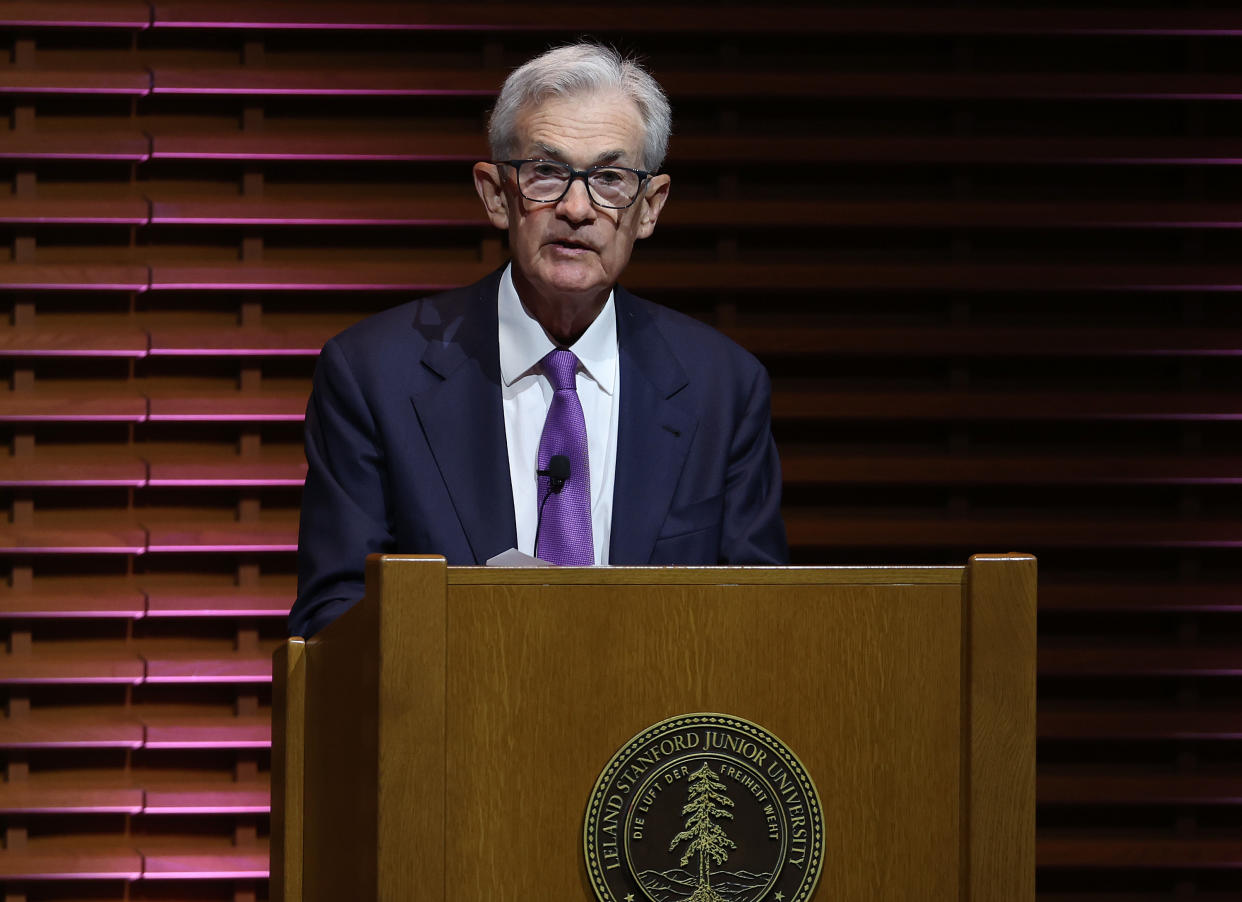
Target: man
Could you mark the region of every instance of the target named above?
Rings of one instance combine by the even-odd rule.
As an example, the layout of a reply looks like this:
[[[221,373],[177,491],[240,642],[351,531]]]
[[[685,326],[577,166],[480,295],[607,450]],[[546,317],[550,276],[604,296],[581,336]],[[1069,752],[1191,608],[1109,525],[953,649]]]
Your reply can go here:
[[[770,429],[770,389],[766,373],[753,357],[707,326],[629,294],[617,285],[636,240],[650,235],[668,197],[670,176],[658,173],[671,129],[668,103],[656,82],[637,64],[593,43],[555,48],[514,71],[506,81],[488,126],[493,161],[475,164],[474,182],[491,223],[508,233],[512,263],[475,285],[412,302],[369,318],[328,342],[317,365],[306,421],[308,471],[302,509],[299,549],[299,595],[290,616],[290,633],[309,637],[363,596],[363,558],[373,552],[443,553],[451,564],[479,564],[512,547],[563,564],[775,564],[788,559],[780,506],[780,467]]]

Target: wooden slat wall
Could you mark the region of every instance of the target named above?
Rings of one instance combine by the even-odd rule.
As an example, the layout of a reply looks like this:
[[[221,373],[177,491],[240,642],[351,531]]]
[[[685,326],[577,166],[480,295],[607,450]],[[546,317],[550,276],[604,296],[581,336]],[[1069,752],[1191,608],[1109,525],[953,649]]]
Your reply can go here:
[[[0,131],[0,224],[11,252],[0,268],[6,315],[0,342],[8,389],[0,395],[7,584],[1,589],[4,783],[0,785],[5,899],[249,899],[266,897],[270,656],[292,597],[304,401],[319,345],[348,322],[419,292],[467,282],[504,260],[503,242],[484,225],[468,179],[492,95],[507,69],[554,41],[590,31],[645,54],[674,99],[673,196],[657,236],[639,247],[627,284],[714,323],[760,355],[772,372],[791,538],[797,563],[960,563],[970,551],[1028,550],[1041,556],[1039,894],[1042,900],[1236,899],[1242,890],[1242,431],[1242,264],[1242,16],[1236,5],[1135,0],[1129,5],[943,3],[939,9],[678,2],[636,7],[190,0],[6,0],[0,8],[10,59],[0,70],[8,128]]]

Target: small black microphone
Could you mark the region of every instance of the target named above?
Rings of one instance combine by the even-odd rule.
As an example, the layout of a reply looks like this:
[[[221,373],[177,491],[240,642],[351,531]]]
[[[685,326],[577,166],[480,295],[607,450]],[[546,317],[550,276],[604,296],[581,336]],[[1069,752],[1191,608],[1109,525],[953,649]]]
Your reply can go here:
[[[567,456],[558,454],[551,457],[547,469],[537,471],[537,476],[546,476],[549,480],[549,488],[552,493],[559,494],[563,489],[565,484],[571,475],[570,462]]]
[[[571,474],[570,462],[567,456],[558,454],[551,457],[547,469],[536,471],[537,476],[542,477],[546,476],[549,480],[548,492],[544,496],[539,506],[537,517],[537,527],[533,549],[534,555],[538,557],[539,541],[544,507],[552,493],[560,494]]]

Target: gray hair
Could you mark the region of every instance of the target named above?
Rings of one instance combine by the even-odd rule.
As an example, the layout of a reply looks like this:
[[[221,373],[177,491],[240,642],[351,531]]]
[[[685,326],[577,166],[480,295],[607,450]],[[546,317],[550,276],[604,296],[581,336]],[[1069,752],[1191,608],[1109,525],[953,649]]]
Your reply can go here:
[[[671,131],[671,108],[663,91],[655,80],[635,59],[623,57],[617,50],[591,41],[585,41],[554,48],[532,59],[513,71],[505,81],[489,120],[488,134],[493,160],[506,159],[514,153],[517,140],[516,125],[519,114],[529,104],[538,103],[550,96],[561,97],[610,89],[617,90],[636,103],[644,126],[643,168],[656,172],[664,160]]]

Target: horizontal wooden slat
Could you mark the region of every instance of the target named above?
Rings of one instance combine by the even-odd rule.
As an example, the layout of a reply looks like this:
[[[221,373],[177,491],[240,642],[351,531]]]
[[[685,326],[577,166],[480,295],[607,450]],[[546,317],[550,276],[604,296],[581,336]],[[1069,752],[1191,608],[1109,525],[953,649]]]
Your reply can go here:
[[[29,619],[96,618],[138,619],[147,616],[155,618],[285,617],[297,592],[293,576],[265,575],[251,585],[240,586],[232,579],[200,573],[186,575],[144,575],[139,581],[126,576],[38,577],[29,589],[17,589],[7,585],[0,586],[0,617]]]
[[[269,315],[264,316],[260,326],[244,326],[223,322],[219,317],[189,316],[166,317],[145,324],[150,336],[150,355],[156,356],[315,356],[328,339],[360,318],[346,314],[326,316]]]
[[[270,711],[263,709],[257,714],[235,715],[230,709],[211,706],[174,706],[144,705],[127,708],[65,708],[36,709],[20,717],[7,717],[0,721],[0,748],[51,748],[58,747],[107,748],[267,748],[270,744]]]
[[[503,74],[481,69],[451,69],[433,70],[344,68],[287,69],[271,67],[201,68],[156,68],[152,73],[151,84],[152,94],[324,95],[407,96],[416,95],[494,95],[504,78]]]
[[[51,878],[71,880],[138,880],[143,874],[143,860],[141,854],[123,837],[82,836],[64,834],[56,836],[31,838],[23,848],[0,850],[0,879],[11,880],[27,879],[44,880]]]
[[[0,158],[39,159],[105,160],[140,162],[149,159],[152,140],[141,130],[119,123],[114,129],[84,130],[24,130],[0,131]]]
[[[43,880],[56,877],[63,880],[216,879],[263,879],[267,877],[269,851],[265,837],[248,846],[237,846],[228,838],[197,836],[182,838],[135,837],[131,838],[62,835],[54,837],[32,839],[24,848],[0,850],[0,878],[10,880]]]
[[[1000,291],[1051,292],[1075,291],[1231,291],[1242,288],[1242,268],[1218,266],[1101,265],[905,264],[872,265],[793,263],[731,263],[699,264],[647,263],[638,258],[626,273],[626,285],[690,291],[720,290],[817,291],[836,289],[862,290],[995,292]]]
[[[1242,156],[1242,140],[1223,138],[1093,138],[909,137],[897,138],[845,136],[837,137],[800,136],[797,141],[774,142],[764,137],[688,134],[673,137],[669,169],[693,162],[737,164],[752,161],[857,163],[870,164],[1113,165],[1234,165]],[[371,131],[327,124],[322,131],[271,128],[261,132],[228,131],[171,132],[154,128],[150,136],[119,124],[115,129],[0,132],[0,158],[146,160],[149,156],[162,159],[269,159],[339,161],[473,161],[488,158],[486,142],[476,133]]]
[[[133,382],[111,382],[107,380],[49,380],[36,383],[33,387],[0,393],[0,421],[17,422],[90,421],[139,422],[148,417],[148,401],[137,390]]]
[[[1242,419],[1235,397],[1225,394],[1163,392],[1159,393],[1086,391],[1076,392],[962,390],[958,391],[817,391],[810,388],[779,383],[773,397],[773,416],[779,420],[873,420],[895,418],[923,421],[946,420],[990,420],[1002,422],[1112,420],[1181,421]]]
[[[12,554],[142,554],[147,548],[147,532],[130,515],[109,510],[36,510],[29,522],[0,523],[0,551]]]
[[[142,788],[134,785],[125,773],[103,771],[99,772],[74,773],[67,778],[61,775],[30,775],[27,779],[9,781],[0,785],[0,813],[10,814],[21,813],[115,813],[138,814],[144,809],[144,794]]]
[[[240,782],[225,774],[217,774],[206,771],[130,770],[45,771],[33,772],[23,779],[0,784],[0,813],[68,813],[72,812],[150,814],[264,813],[270,809],[270,781],[265,773],[256,780]]]
[[[1242,206],[1232,204],[1074,203],[1052,204],[1000,202],[968,203],[947,201],[838,203],[806,200],[773,201],[748,199],[726,200],[678,197],[660,216],[660,228],[735,226],[739,228],[794,227],[957,228],[1080,228],[1084,229],[1215,228],[1242,228]],[[417,225],[473,227],[487,224],[477,197],[425,198],[417,196],[359,197],[356,189],[343,188],[321,197],[191,198],[153,197],[151,204],[152,224],[355,225]],[[64,221],[90,221],[70,218],[70,214],[87,215],[92,209],[75,207],[67,200],[49,212],[28,201],[9,210],[0,202],[0,221],[21,211],[26,217],[61,215]],[[119,219],[119,207],[109,211]]]
[[[297,550],[298,511],[264,511],[257,521],[237,521],[224,517],[216,510],[188,510],[147,513],[143,519],[149,533],[148,551],[155,553],[184,552],[235,552],[245,551],[290,552]]]
[[[41,578],[28,589],[0,586],[0,617],[41,619],[48,618],[113,618],[134,619],[144,616],[146,605],[144,594],[128,577],[57,577]]]
[[[1156,518],[1104,518],[1067,512],[1058,517],[1035,513],[1027,517],[988,515],[952,517],[946,515],[886,516],[872,512],[830,513],[804,509],[794,509],[784,512],[790,543],[794,546],[900,548],[964,548],[991,547],[1000,542],[1011,548],[1024,548],[1039,553],[1047,549],[1104,548],[1127,549],[1162,548],[1242,548],[1242,522],[1235,520],[1194,520],[1167,522]]]
[[[1040,610],[1053,611],[1114,612],[1119,613],[1146,611],[1242,611],[1242,587],[1226,582],[1200,582],[1170,583],[1151,580],[1138,583],[1125,578],[1107,582],[1085,583],[1042,582],[1039,591]]]
[[[154,131],[151,141],[151,156],[156,159],[261,159],[339,161],[473,161],[488,158],[486,141],[479,134],[342,131],[328,127],[323,130],[269,130],[247,133],[243,131],[182,133]]]
[[[36,709],[19,716],[7,716],[0,720],[0,748],[140,748],[144,743],[144,727],[139,715],[132,709],[99,706],[95,707],[66,707],[47,709]]]
[[[275,225],[379,225],[480,226],[488,223],[478,199],[463,192],[460,197],[426,198],[404,193],[381,197],[358,196],[356,189],[344,188],[322,196],[234,198],[172,198],[156,195],[151,204],[151,219],[154,224],[184,225],[233,224]]]
[[[256,715],[237,715],[226,709],[212,709],[205,706],[174,708],[162,712],[151,706],[140,711],[145,728],[145,748],[269,748],[271,734],[270,711],[262,710]]]
[[[1151,805],[1198,804],[1214,806],[1242,804],[1242,775],[1228,773],[1224,774],[1174,773],[1153,771],[1120,773],[1093,768],[1085,768],[1071,772],[1064,770],[1039,772],[1037,783],[1037,798],[1040,805],[1119,804]]]
[[[0,654],[0,684],[52,684],[121,683],[135,685],[150,683],[268,683],[271,679],[271,658],[275,643],[268,641],[253,649],[236,650],[231,643],[211,640],[159,640],[141,639],[136,641],[97,639],[90,641],[39,641],[28,651]]]
[[[270,809],[270,787],[267,779],[255,782],[238,782],[204,781],[199,774],[192,779],[185,779],[178,782],[162,782],[147,784],[144,795],[144,813],[153,814],[257,813],[266,814]]]
[[[148,94],[151,89],[152,75],[145,69],[120,65],[110,69],[59,69],[24,67],[12,65],[0,65],[0,91],[17,94],[114,94],[138,96]]]
[[[252,845],[236,845],[227,837],[216,839],[195,836],[179,840],[175,838],[136,838],[138,850],[143,854],[143,877],[148,880],[195,879],[213,880],[230,879],[266,879],[268,875],[269,851],[266,837],[261,838]]]
[[[0,7],[0,25],[12,27],[49,27],[56,26],[78,28],[123,28],[139,30],[148,27],[151,17],[151,6],[143,0],[60,0],[9,0]]]
[[[1209,638],[1199,642],[1179,647],[1129,643],[1122,640],[1098,641],[1045,641],[1040,644],[1037,661],[1039,673],[1046,676],[1235,676],[1242,675],[1242,647],[1217,644]]]
[[[1234,229],[1242,227],[1242,205],[1212,203],[1101,203],[959,202],[949,201],[836,203],[801,199],[781,201],[757,199],[719,200],[681,197],[660,216],[661,228],[714,227],[760,228],[797,226],[875,228],[1151,229],[1166,228]],[[463,190],[458,197],[429,198],[395,191],[387,197],[363,197],[354,185],[310,196],[214,197],[173,195],[158,190],[150,195],[109,198],[74,196],[0,198],[0,222],[43,224],[203,225],[235,224],[300,226],[385,225],[479,227],[488,223],[477,198]]]
[[[1227,10],[1188,10],[1173,16],[1159,10],[1065,9],[1054,14],[1028,9],[913,8],[900,4],[882,8],[836,8],[779,5],[765,8],[763,16],[755,16],[749,7],[714,7],[706,17],[700,5],[627,6],[627,16],[593,20],[592,32],[692,32],[696,34],[800,34],[965,35],[1050,34],[1095,35],[1236,34],[1242,28]],[[282,2],[242,2],[238,0],[160,0],[154,4],[153,28],[388,29],[398,28],[464,31],[544,31],[581,32],[579,7],[561,5],[533,8],[492,2],[472,4],[302,2],[291,8]]]
[[[347,315],[312,317],[268,316],[262,326],[239,326],[235,317],[203,315],[161,316],[132,316],[125,314],[91,314],[71,315],[54,314],[37,316],[30,324],[0,326],[0,357],[77,357],[216,356],[315,356],[326,340],[358,319]]]
[[[147,465],[132,446],[85,444],[38,445],[33,454],[0,456],[0,486],[126,486],[139,487],[147,484]]]
[[[754,161],[859,163],[863,164],[946,163],[1027,166],[1037,164],[1108,166],[1147,165],[1235,165],[1242,156],[1242,140],[1219,138],[1208,140],[1180,137],[1070,137],[1048,136],[1037,138],[977,136],[959,137],[908,135],[901,138],[877,137],[800,135],[796,141],[772,141],[770,137],[690,134],[674,137],[670,147],[670,167],[681,161],[711,161],[734,165]]]
[[[227,446],[176,446],[162,445],[139,449],[150,468],[148,486],[220,486],[273,485],[300,486],[305,479],[306,463],[302,448],[297,445],[275,445],[267,444],[254,454],[241,454],[234,448]]]
[[[729,325],[722,330],[740,344],[756,354],[803,355],[940,357],[948,355],[970,357],[1033,357],[1217,356],[1230,357],[1242,356],[1242,330],[1178,328],[1104,328],[1064,326],[1057,328],[1036,327],[1018,328],[937,325],[861,327],[804,320],[797,326],[786,317],[761,324]]]
[[[664,71],[660,76],[661,84],[673,98],[729,98],[903,99],[1232,100],[1242,97],[1242,80],[1231,75],[1209,74],[994,73],[984,80],[974,74],[912,73],[778,72],[751,69],[744,72]],[[82,71],[9,66],[0,66],[0,89],[13,93],[214,94],[273,95],[461,95],[494,96],[507,73],[502,70],[468,69],[372,69],[342,68],[288,69],[276,66],[221,68],[165,67]]]
[[[866,485],[1213,485],[1242,483],[1237,460],[1233,456],[1193,454],[1163,455],[1109,454],[1097,451],[1078,454],[1015,454],[972,452],[957,454],[946,452],[849,454],[822,450],[808,446],[782,445],[780,449],[782,476],[787,484]]]
[[[273,640],[261,642],[257,647],[239,650],[234,648],[232,643],[194,639],[156,641],[147,640],[134,643],[146,665],[145,683],[270,683],[272,671],[271,659],[277,643]]]
[[[1037,730],[1040,738],[1051,740],[1232,740],[1242,738],[1242,711],[1226,707],[1177,710],[1152,705],[1070,706],[1062,704],[1044,703],[1037,714]]]
[[[84,196],[74,197],[39,196],[35,197],[11,196],[0,198],[0,223],[22,223],[46,225],[59,224],[97,224],[144,225],[150,221],[150,206],[146,199],[138,196],[107,198]]]
[[[51,356],[126,357],[146,357],[149,340],[147,333],[136,325],[132,318],[121,315],[86,315],[40,316],[30,325],[14,326],[10,325],[0,326],[0,356],[37,357]]]
[[[148,617],[244,617],[257,616],[282,618],[286,616],[296,596],[296,581],[293,576],[279,575],[263,576],[252,585],[239,586],[223,579],[202,574],[143,577],[142,584],[147,594]]]
[[[999,291],[1056,292],[1106,291],[1230,291],[1242,288],[1242,268],[1218,266],[1208,267],[1142,265],[1124,266],[1050,265],[1041,266],[986,264],[873,265],[794,263],[650,263],[639,259],[627,271],[626,284],[637,290],[676,290],[692,292],[759,290],[778,292],[849,290],[994,292]],[[200,265],[153,264],[150,288],[160,290],[408,290],[439,289],[467,284],[485,275],[492,267],[482,263],[401,263],[362,260],[338,263],[268,263]]]
[[[346,263],[271,263],[199,265],[154,264],[151,273],[151,288],[159,290],[277,290],[370,291],[447,289],[472,282],[486,275],[493,267],[486,264],[365,262],[360,260]]]
[[[1242,207],[1233,204],[1133,203],[1070,203],[1052,204],[1021,202],[881,201],[838,203],[803,200],[775,201],[678,199],[661,213],[659,227],[702,227],[728,225],[739,227],[788,227],[797,226],[859,228],[997,228],[1030,229],[1064,228],[1073,229],[1235,228],[1242,224]]]
[[[1045,835],[1037,841],[1036,862],[1039,868],[1132,868],[1141,870],[1205,868],[1209,869],[1242,867],[1242,845],[1236,837],[1217,838],[1208,836],[1198,836],[1191,838],[1154,838],[1093,835],[1074,838]]]
[[[151,276],[147,267],[128,263],[68,264],[36,263],[0,263],[0,289],[108,291],[146,291]]]
[[[294,421],[303,419],[310,386],[306,380],[265,380],[259,389],[238,390],[219,380],[170,380],[152,381],[144,386],[149,400],[149,419],[153,422],[167,421],[262,422]]]
[[[1242,156],[1242,140],[1221,138],[1047,138],[908,136],[902,138],[800,135],[797,141],[774,141],[763,137],[688,133],[673,136],[668,171],[692,162],[738,164],[755,161],[884,164],[949,164],[978,163],[996,165],[1234,165]],[[478,133],[373,131],[325,123],[323,130],[270,128],[260,132],[227,131],[176,132],[152,129],[150,156],[159,159],[270,159],[339,161],[475,161],[489,157],[485,140]],[[60,143],[45,134],[39,139],[12,137],[14,156],[49,155],[56,151],[82,157],[89,146],[86,135],[66,134]],[[138,152],[139,135],[120,132],[101,135],[115,146]],[[6,138],[0,134],[0,156],[4,156]],[[148,144],[142,139],[140,153],[145,154]]]
[[[32,651],[0,654],[0,683],[12,684],[45,683],[121,683],[135,685],[145,682],[145,666],[137,648],[120,640],[97,639],[93,641],[36,643]]]

